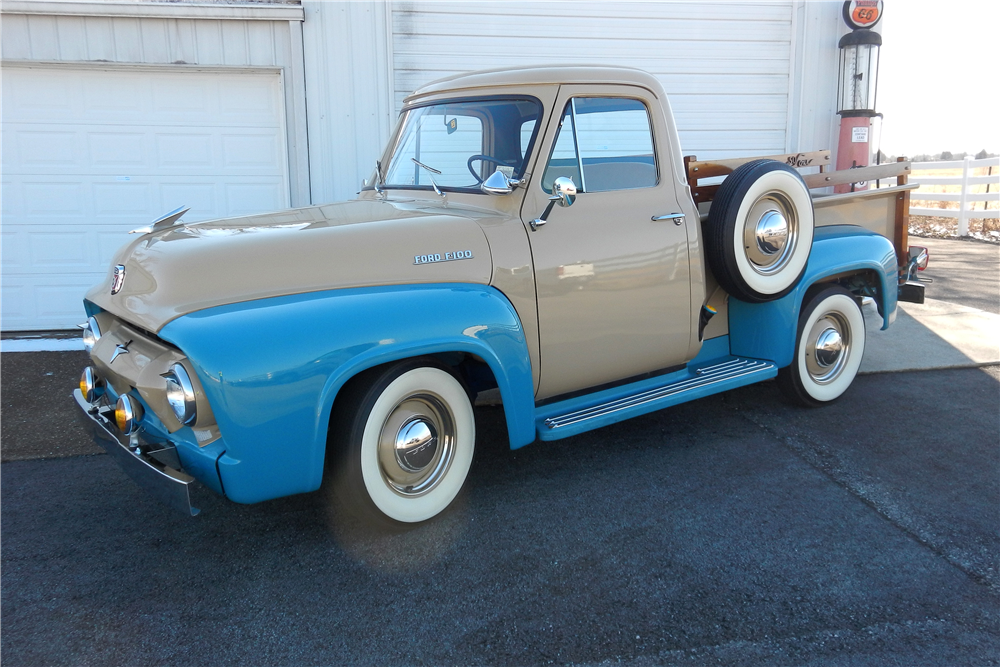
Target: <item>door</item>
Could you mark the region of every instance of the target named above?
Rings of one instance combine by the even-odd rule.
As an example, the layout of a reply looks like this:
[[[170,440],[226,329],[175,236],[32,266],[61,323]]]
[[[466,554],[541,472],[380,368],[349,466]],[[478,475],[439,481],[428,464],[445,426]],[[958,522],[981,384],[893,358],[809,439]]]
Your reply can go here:
[[[529,233],[535,269],[540,336],[540,383],[537,399],[545,399],[670,368],[685,362],[691,333],[690,281],[686,227],[672,219],[653,219],[680,212],[671,178],[667,156],[666,132],[649,112],[657,108],[655,99],[643,89],[623,86],[562,86],[555,108],[557,115],[547,129],[541,156],[521,213],[525,223],[539,216],[547,205],[554,180],[561,176],[572,178],[579,192],[570,208],[553,207],[544,225]]]

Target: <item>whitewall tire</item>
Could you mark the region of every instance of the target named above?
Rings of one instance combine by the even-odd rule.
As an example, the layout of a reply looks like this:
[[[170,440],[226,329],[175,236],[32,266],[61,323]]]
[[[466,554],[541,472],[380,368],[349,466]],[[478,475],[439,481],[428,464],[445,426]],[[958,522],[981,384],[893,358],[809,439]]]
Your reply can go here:
[[[810,193],[801,176],[791,167],[773,160],[757,160],[742,165],[731,173],[721,185],[711,206],[706,233],[706,247],[709,263],[715,277],[725,290],[738,299],[754,303],[774,300],[790,292],[801,279],[810,255],[814,232],[814,215]]]
[[[854,297],[843,288],[832,286],[816,294],[804,306],[800,316],[794,357],[791,365],[779,371],[778,382],[781,389],[789,399],[801,405],[818,406],[836,400],[850,387],[861,365],[865,347],[865,324],[861,309]]]
[[[373,369],[353,379],[338,398],[331,424],[331,446],[338,454],[331,463],[336,493],[354,513],[395,523],[414,524],[433,518],[445,510],[460,493],[473,461],[476,432],[472,404],[464,387],[448,368],[431,359],[405,361]]]

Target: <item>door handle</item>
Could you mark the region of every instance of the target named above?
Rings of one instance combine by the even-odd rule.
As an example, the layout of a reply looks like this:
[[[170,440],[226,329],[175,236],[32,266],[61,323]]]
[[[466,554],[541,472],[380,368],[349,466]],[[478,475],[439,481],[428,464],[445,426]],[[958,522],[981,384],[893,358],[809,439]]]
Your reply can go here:
[[[679,226],[682,225],[685,219],[685,214],[681,213],[671,213],[671,214],[659,216],[654,216],[650,219],[654,221],[673,220],[675,224]]]

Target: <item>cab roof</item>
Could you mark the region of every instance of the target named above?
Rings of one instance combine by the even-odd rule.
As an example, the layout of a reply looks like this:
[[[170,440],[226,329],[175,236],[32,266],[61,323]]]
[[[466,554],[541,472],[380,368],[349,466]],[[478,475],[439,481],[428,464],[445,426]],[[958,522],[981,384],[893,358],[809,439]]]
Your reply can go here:
[[[449,76],[431,82],[419,88],[404,99],[404,105],[422,97],[460,90],[499,87],[512,87],[529,85],[588,84],[613,84],[636,85],[647,89],[660,99],[664,96],[661,84],[653,75],[640,69],[599,65],[561,65],[557,66],[529,66],[477,71]]]

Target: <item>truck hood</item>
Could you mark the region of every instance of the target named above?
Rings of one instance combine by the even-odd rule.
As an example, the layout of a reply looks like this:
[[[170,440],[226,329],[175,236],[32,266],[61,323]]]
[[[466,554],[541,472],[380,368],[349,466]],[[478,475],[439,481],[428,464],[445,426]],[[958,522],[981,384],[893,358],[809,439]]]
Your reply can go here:
[[[452,205],[445,206],[421,200],[405,201],[358,200],[259,215],[178,225],[140,237],[118,250],[106,279],[87,294],[87,300],[114,314],[155,333],[178,316],[210,307],[270,297],[350,287],[449,282],[489,284],[493,268],[489,247],[477,218],[488,216],[485,211]],[[119,291],[112,295],[116,265],[124,267],[125,276]]]

